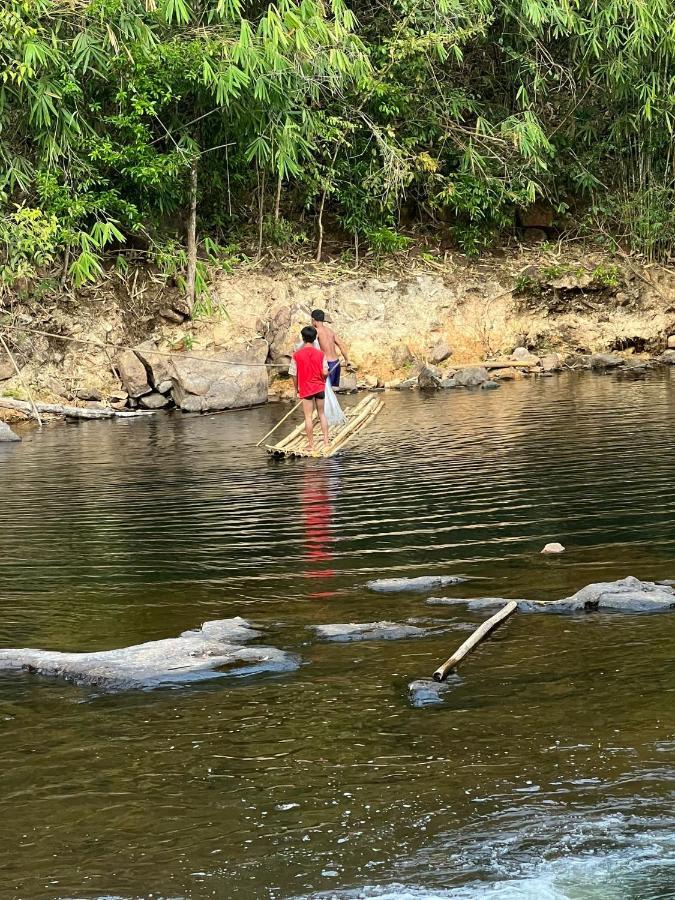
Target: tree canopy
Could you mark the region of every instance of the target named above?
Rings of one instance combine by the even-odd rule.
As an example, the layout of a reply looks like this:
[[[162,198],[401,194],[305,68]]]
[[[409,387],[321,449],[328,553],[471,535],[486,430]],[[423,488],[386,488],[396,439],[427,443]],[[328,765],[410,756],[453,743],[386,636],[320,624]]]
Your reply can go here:
[[[675,242],[673,128],[675,113],[675,21],[670,0],[353,0],[280,0],[275,4],[243,0],[4,0],[0,14],[0,286],[58,261],[75,286],[99,277],[107,253],[144,252],[153,262],[181,259],[191,188],[196,182],[199,229],[205,251],[254,228],[260,242],[288,238],[301,217],[322,235],[325,215],[358,250],[360,241],[379,249],[396,249],[403,241],[401,221],[448,229],[459,247],[476,253],[513,222],[515,213],[542,199],[564,223],[612,232],[633,250],[655,257],[669,255]]]

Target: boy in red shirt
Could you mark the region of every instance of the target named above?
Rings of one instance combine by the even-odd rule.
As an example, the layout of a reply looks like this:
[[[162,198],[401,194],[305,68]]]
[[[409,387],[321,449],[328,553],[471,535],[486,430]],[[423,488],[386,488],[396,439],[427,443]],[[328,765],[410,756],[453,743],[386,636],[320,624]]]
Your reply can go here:
[[[314,451],[313,422],[313,411],[316,406],[323,437],[324,448],[328,448],[329,444],[328,426],[324,410],[325,383],[328,372],[328,366],[325,355],[313,346],[317,336],[317,330],[310,325],[301,330],[303,346],[293,354],[293,361],[296,365],[293,380],[296,392],[302,398],[306,432],[310,451]]]

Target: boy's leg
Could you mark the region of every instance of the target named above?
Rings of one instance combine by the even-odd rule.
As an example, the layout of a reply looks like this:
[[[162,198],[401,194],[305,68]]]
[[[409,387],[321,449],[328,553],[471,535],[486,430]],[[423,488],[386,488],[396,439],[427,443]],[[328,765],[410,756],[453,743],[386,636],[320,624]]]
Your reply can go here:
[[[305,422],[305,427],[308,444],[310,450],[314,450],[313,429],[313,420],[314,402],[313,398],[303,398],[303,411]]]
[[[315,398],[317,399],[315,400],[323,437],[324,443],[324,447],[328,447],[330,442],[329,439],[328,425],[324,409],[325,403],[324,399]]]

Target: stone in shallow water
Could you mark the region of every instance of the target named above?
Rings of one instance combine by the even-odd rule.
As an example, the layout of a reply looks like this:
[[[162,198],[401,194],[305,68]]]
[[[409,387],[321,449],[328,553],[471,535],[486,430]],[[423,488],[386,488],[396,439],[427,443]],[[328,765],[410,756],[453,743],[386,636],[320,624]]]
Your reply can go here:
[[[0,420],[0,442],[20,442],[21,438],[4,422]]]
[[[583,588],[571,596],[555,601],[538,601],[521,599],[516,601],[520,612],[570,613],[579,612],[591,612],[599,610],[612,610],[626,612],[659,612],[675,610],[675,588],[662,583],[644,582],[634,577],[630,576],[610,583],[594,583]],[[509,600],[504,598],[484,597],[485,598],[465,599],[428,598],[427,603],[431,605],[447,605],[465,602],[469,609],[478,610],[494,608],[505,605]]]
[[[408,686],[408,694],[409,700],[412,706],[417,708],[442,704],[444,695],[460,682],[460,677],[455,674],[451,674],[447,680],[443,682],[437,682],[430,678],[420,679],[410,682]]]
[[[176,685],[233,674],[241,675],[292,670],[299,666],[298,657],[273,647],[244,647],[241,643],[261,636],[244,618],[236,618],[207,622],[198,630],[185,632],[176,638],[165,639],[113,650],[88,653],[68,653],[31,649],[0,649],[0,670],[22,670],[46,676],[59,677],[85,685],[92,685],[111,691],[138,688],[148,689],[169,685]]]
[[[408,624],[401,624],[385,621],[370,623],[354,623],[334,624],[311,626],[318,637],[332,641],[341,642],[372,640],[391,640],[423,637],[433,632],[431,630]]]
[[[366,587],[373,591],[386,592],[420,591],[462,583],[468,580],[465,576],[437,575],[435,576],[421,576],[413,578],[406,578],[402,577],[385,579],[379,579],[368,582]]]

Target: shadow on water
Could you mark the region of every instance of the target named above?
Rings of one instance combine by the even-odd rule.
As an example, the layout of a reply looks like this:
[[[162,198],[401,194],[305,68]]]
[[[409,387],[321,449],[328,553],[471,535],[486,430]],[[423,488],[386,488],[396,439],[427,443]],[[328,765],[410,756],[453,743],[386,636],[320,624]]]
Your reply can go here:
[[[281,414],[276,406],[204,418],[161,415],[148,420],[49,427],[0,452],[0,644],[77,651],[106,649],[174,636],[207,620],[240,615],[265,629],[263,643],[300,653],[304,664],[294,673],[212,681],[174,689],[97,696],[73,685],[24,675],[0,676],[0,756],[5,814],[0,825],[0,897],[169,897],[173,898],[410,897],[664,900],[674,896],[672,795],[675,673],[673,616],[517,616],[466,662],[438,707],[410,708],[406,684],[429,675],[482,617],[461,607],[426,607],[424,594],[372,594],[363,587],[370,577],[463,573],[474,579],[440,593],[550,599],[568,595],[588,582],[632,575],[649,579],[675,577],[675,456],[670,451],[674,376],[668,372],[631,384],[616,377],[567,376],[508,385],[495,392],[449,392],[436,396],[386,394],[386,408],[360,441],[336,459],[271,463],[253,446]],[[446,625],[446,632],[418,640],[340,644],[314,642],[309,627],[316,624],[410,619]],[[549,540],[560,540],[569,551],[555,560],[538,553]]]

